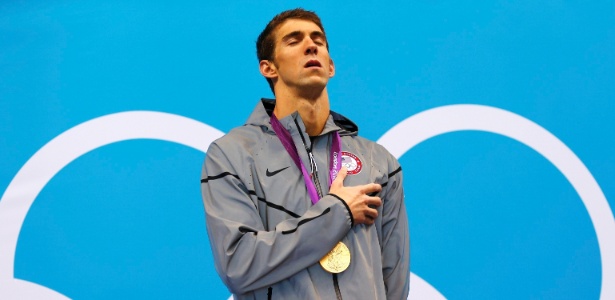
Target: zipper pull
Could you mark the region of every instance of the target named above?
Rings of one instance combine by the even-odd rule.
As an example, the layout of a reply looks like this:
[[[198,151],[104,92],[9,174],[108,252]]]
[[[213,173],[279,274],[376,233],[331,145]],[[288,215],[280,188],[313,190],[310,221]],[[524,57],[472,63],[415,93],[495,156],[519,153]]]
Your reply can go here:
[[[309,153],[308,151],[309,160],[310,158],[311,172],[313,174],[315,174],[315,172],[318,172],[317,166],[313,155],[311,151]]]

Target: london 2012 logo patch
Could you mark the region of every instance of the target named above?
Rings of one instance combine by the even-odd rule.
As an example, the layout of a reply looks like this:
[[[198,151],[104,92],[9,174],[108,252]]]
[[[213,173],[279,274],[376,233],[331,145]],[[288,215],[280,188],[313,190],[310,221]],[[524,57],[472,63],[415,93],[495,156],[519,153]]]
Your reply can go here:
[[[342,155],[342,166],[346,167],[348,171],[347,174],[350,175],[354,175],[359,173],[362,169],[362,162],[355,154],[348,152],[344,152],[343,150]]]

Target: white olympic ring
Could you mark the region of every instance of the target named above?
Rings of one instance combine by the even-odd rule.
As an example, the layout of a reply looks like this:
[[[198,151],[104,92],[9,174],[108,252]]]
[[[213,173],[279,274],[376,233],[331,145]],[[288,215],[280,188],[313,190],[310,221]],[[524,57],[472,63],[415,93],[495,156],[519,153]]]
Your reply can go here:
[[[600,299],[615,299],[615,286],[607,282],[615,282],[615,220],[609,204],[600,187],[589,171],[582,162],[567,146],[551,133],[537,124],[523,117],[502,109],[479,105],[449,105],[435,108],[421,112],[406,119],[387,131],[378,141],[390,151],[397,159],[414,146],[426,140],[439,135],[451,132],[469,130],[489,132],[502,135],[518,141],[533,149],[547,159],[565,176],[579,195],[588,212],[597,235],[602,263],[602,279]],[[424,298],[418,295],[418,299],[433,299],[429,294]]]

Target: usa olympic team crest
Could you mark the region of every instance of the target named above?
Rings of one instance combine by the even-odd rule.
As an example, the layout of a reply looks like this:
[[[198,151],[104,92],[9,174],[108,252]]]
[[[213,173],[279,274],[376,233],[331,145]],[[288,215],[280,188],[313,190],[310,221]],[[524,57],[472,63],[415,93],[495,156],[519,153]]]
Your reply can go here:
[[[347,173],[348,175],[352,175],[357,174],[362,170],[362,164],[361,160],[354,154],[349,152],[342,151],[342,166],[346,167],[348,172]]]

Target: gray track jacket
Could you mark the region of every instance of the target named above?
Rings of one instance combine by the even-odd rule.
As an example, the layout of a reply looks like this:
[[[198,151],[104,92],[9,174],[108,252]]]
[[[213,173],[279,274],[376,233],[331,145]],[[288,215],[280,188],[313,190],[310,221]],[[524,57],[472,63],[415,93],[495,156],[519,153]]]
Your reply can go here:
[[[297,112],[280,120],[281,124],[289,131],[306,168],[310,168],[308,151],[312,152],[318,169],[315,183],[324,196],[313,206],[301,173],[284,148],[270,125],[270,116],[275,105],[275,101],[263,99],[257,106],[244,126],[231,130],[228,134],[212,143],[207,151],[201,183],[208,233],[217,272],[236,299],[406,299],[409,291],[409,233],[403,192],[401,167],[396,159],[380,145],[357,136],[357,126],[341,115],[331,112],[323,132],[312,140],[307,136],[303,122]],[[380,196],[384,203],[378,210],[378,217],[373,225],[353,225],[353,218],[347,205],[336,196],[328,194],[328,169],[332,131],[338,131],[342,141],[342,151],[348,154],[343,164],[349,163],[351,171],[345,179],[344,186],[360,185],[375,182],[383,186]],[[319,260],[341,240],[347,245],[351,253],[351,263],[347,270],[338,274],[327,273],[319,264]]]

